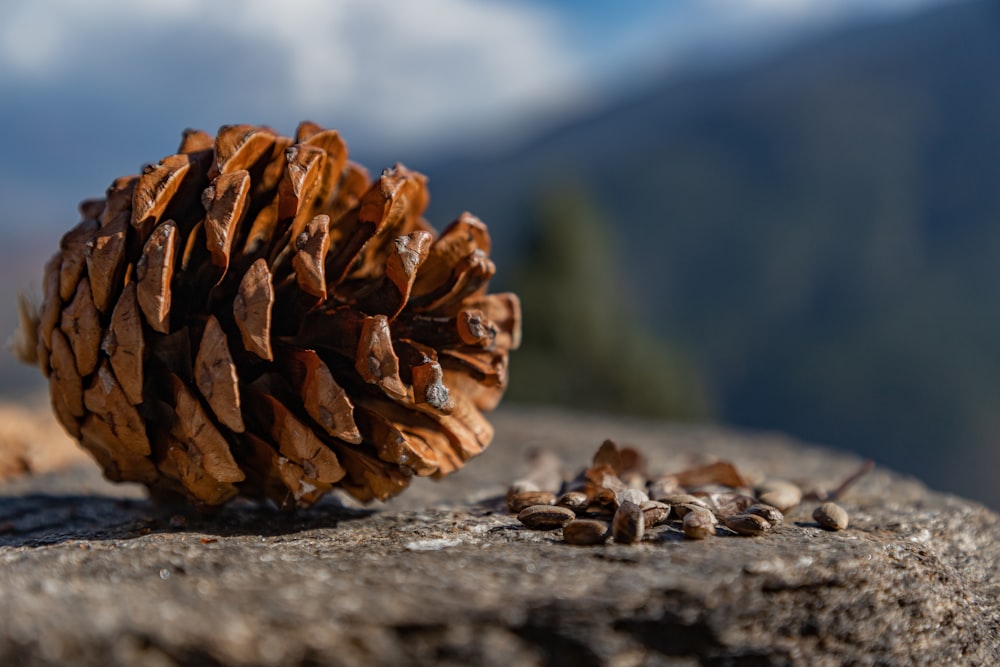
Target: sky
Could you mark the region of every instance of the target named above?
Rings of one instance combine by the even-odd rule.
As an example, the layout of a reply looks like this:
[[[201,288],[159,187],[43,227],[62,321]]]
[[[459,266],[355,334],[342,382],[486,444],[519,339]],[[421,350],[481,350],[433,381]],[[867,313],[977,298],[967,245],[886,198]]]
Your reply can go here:
[[[426,156],[499,150],[648,79],[704,61],[734,58],[866,16],[900,14],[948,0],[651,0],[425,0],[403,3],[384,0],[238,0],[153,2],[133,0],[7,0],[0,7],[0,126],[5,147],[0,156],[0,240],[16,243],[55,237],[73,221],[76,201],[101,194],[111,179],[173,152],[184,127],[212,130],[229,123],[268,124],[288,134],[305,118],[339,129],[355,155],[413,162]]]
[[[3,0],[0,7],[0,343],[15,327],[14,297],[19,289],[38,295],[41,264],[77,219],[77,202],[103,194],[110,182],[174,152],[184,127],[214,130],[230,123],[266,124],[288,134],[305,118],[342,131],[354,157],[374,171],[399,160],[418,170],[429,160],[505,151],[651,80],[704,67],[738,63],[853,22],[902,16],[948,0],[443,0],[392,2],[388,0],[213,0]],[[0,374],[18,373],[2,354]]]

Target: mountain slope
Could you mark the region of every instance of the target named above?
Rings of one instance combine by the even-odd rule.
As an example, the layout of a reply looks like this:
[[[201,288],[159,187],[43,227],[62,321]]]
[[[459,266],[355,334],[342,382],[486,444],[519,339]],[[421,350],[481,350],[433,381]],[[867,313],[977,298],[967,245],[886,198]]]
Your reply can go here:
[[[443,219],[470,201],[495,232],[498,264],[511,265],[528,232],[523,225],[540,193],[564,182],[584,188],[610,217],[633,299],[664,338],[683,346],[701,369],[722,418],[743,425],[772,428],[864,452],[950,488],[1000,503],[981,471],[1000,460],[1000,411],[1000,186],[1000,14],[995,3],[973,2],[943,8],[903,23],[861,29],[786,54],[768,63],[686,82],[662,84],[553,133],[524,150],[500,160],[449,165],[431,171],[434,215]]]

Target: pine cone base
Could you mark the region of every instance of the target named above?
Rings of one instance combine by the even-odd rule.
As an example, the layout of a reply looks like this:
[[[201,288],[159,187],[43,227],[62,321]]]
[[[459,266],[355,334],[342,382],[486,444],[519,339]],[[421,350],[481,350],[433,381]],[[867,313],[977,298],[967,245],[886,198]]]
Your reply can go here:
[[[439,477],[455,471],[489,444],[493,430],[482,414],[498,405],[507,383],[508,354],[520,340],[520,308],[516,294],[488,294],[488,282],[495,272],[486,225],[466,212],[438,234],[422,217],[429,200],[425,177],[398,164],[372,181],[364,168],[348,160],[346,147],[337,132],[303,122],[292,139],[260,126],[225,126],[214,136],[187,130],[177,153],[113,182],[104,198],[81,203],[82,221],[62,238],[59,251],[45,267],[42,306],[36,311],[21,298],[21,328],[13,348],[22,360],[37,363],[49,380],[53,410],[60,423],[94,457],[110,480],[142,482],[157,495],[182,494],[198,505],[219,505],[237,496],[268,498],[283,507],[308,506],[336,486],[363,501],[387,498],[405,489],[413,475]]]

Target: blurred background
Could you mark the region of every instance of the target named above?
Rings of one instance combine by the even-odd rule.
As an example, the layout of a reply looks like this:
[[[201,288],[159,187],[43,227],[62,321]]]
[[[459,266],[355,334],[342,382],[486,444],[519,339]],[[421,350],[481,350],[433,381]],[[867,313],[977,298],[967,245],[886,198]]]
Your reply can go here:
[[[287,134],[304,118],[341,130],[356,159],[375,172],[399,160],[431,177],[430,221],[440,228],[467,209],[490,225],[500,289],[517,289],[524,302],[526,343],[513,358],[509,401],[566,404],[589,410],[718,422],[774,431],[857,452],[948,490],[1000,507],[1000,488],[993,479],[1000,463],[1000,8],[983,0],[632,0],[610,3],[573,0],[427,0],[423,2],[284,0],[136,2],[132,0],[12,0],[0,7],[0,336],[14,331],[16,289],[39,295],[42,264],[77,217],[77,201],[102,194],[113,178],[173,152],[185,126],[213,131],[225,123],[267,124]],[[10,401],[42,390],[41,375],[1,355],[0,395]]]

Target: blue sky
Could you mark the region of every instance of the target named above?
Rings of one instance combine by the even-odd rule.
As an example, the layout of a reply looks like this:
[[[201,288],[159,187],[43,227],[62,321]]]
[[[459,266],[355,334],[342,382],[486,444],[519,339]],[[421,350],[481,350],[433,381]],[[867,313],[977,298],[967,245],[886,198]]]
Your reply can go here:
[[[409,161],[433,153],[489,150],[527,137],[538,128],[599,102],[612,92],[708,59],[737,57],[871,14],[902,14],[942,0],[625,0],[612,3],[587,0],[431,0],[403,3],[380,0],[283,0],[241,0],[146,2],[131,0],[11,0],[0,6],[0,116],[5,149],[0,155],[0,234],[9,239],[53,237],[74,222],[76,201],[101,194],[110,180],[173,151],[182,128],[192,126],[214,131],[220,124],[238,122],[267,123],[287,133],[304,117],[340,129],[355,153]]]
[[[214,130],[224,123],[262,123],[289,134],[302,118],[340,129],[355,157],[375,170],[397,159],[416,169],[435,157],[501,150],[653,79],[727,61],[744,62],[791,41],[869,17],[898,17],[947,0],[434,0],[395,3],[388,0],[213,0],[4,0],[0,10],[0,305],[0,343],[15,327],[14,295],[19,288],[37,296],[42,263],[54,250],[61,235],[77,221],[76,203],[102,194],[110,182],[174,151],[184,127]],[[39,376],[2,355],[0,373],[34,384]]]

